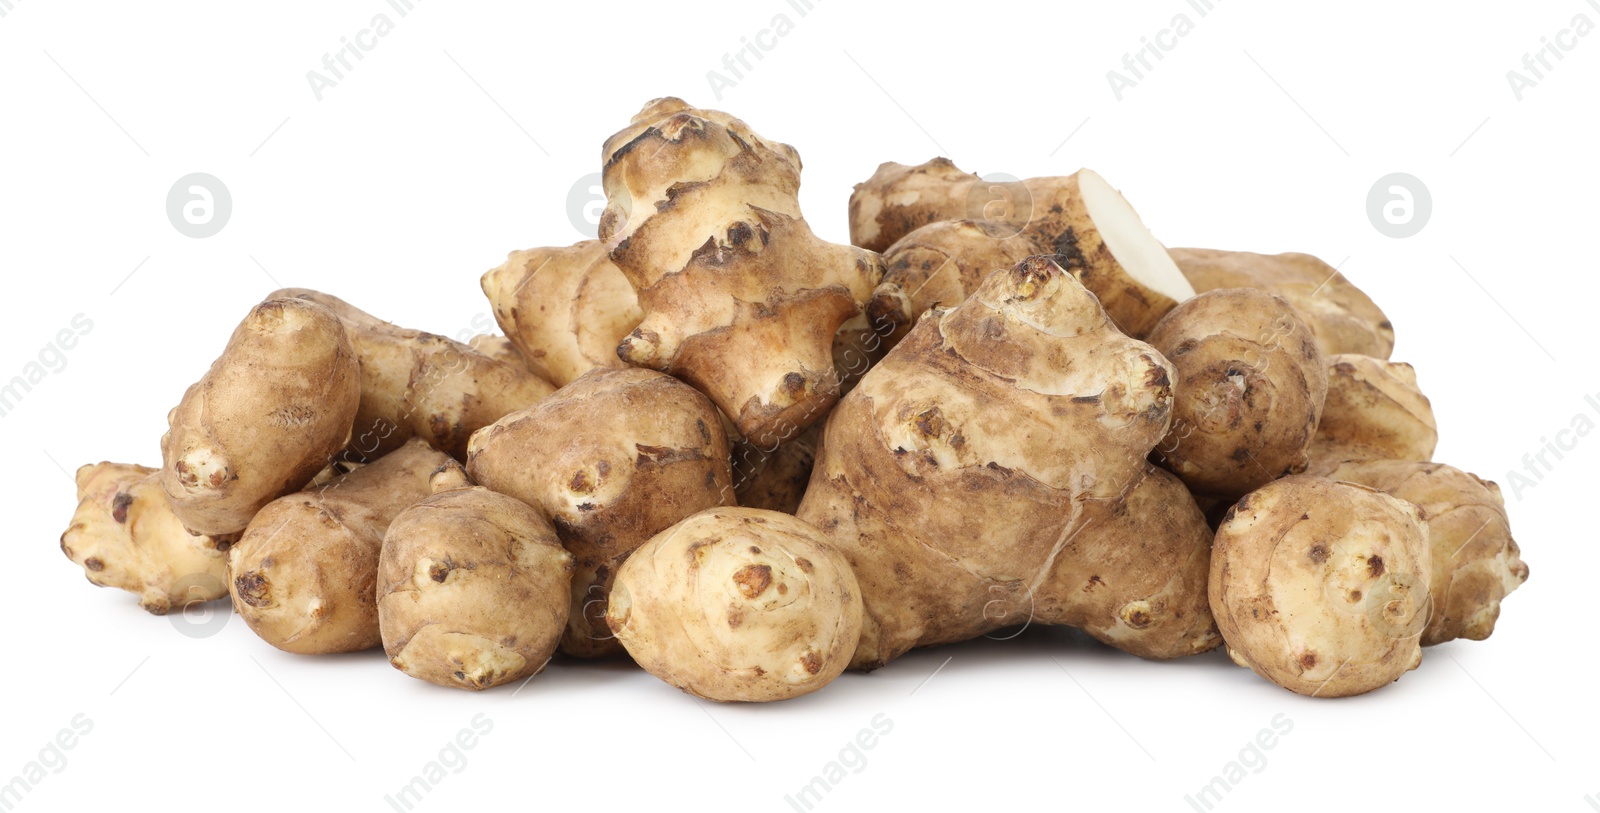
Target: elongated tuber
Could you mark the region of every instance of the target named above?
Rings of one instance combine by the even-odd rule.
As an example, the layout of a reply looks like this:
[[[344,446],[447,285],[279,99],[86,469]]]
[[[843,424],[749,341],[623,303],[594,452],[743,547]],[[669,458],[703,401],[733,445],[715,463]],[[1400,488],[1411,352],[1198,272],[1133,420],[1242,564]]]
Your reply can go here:
[[[353,460],[369,460],[389,453],[413,437],[421,437],[434,447],[464,461],[470,434],[509,413],[530,405],[554,391],[554,387],[522,365],[507,363],[446,337],[399,327],[365,312],[332,295],[306,289],[285,289],[273,295],[316,302],[329,308],[343,320],[361,364],[361,400],[348,453]]]
[[[234,332],[222,354],[168,415],[169,430],[161,439],[163,462],[161,483],[179,520],[193,532],[214,536],[241,532],[264,505],[307,484],[347,444],[361,399],[361,368],[341,319],[322,305],[294,298],[272,298],[255,307]]]
[[[264,507],[229,553],[230,589],[236,610],[257,635],[280,650],[301,654],[328,654],[361,651],[381,644],[377,607],[376,577],[385,529],[402,510],[430,495],[429,476],[451,459],[418,438],[377,460],[306,491],[286,496]]]
[[[1394,349],[1394,328],[1386,316],[1371,299],[1333,267],[1315,256],[1297,253],[1270,255],[1209,249],[1179,248],[1170,250],[1171,256],[1198,293],[1224,288],[1256,288],[1284,297],[1311,329],[1324,356],[1354,353],[1387,360]]]

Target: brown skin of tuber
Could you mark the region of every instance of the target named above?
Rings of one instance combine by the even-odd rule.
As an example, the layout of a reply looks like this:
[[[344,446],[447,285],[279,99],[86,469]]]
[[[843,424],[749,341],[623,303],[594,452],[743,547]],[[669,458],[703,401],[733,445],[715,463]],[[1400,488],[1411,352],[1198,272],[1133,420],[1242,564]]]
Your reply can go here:
[[[884,251],[886,274],[867,306],[868,318],[885,340],[886,350],[899,342],[923,312],[935,306],[952,307],[963,301],[993,271],[1009,268],[1037,252],[1030,241],[1017,235],[1016,229],[1009,224],[978,220],[952,220],[932,223],[907,234]]]
[[[821,529],[851,562],[863,591],[866,614],[853,668],[876,668],[916,646],[960,641],[1018,622],[1061,557],[1073,558],[1072,537],[1088,517],[1087,502],[1116,500],[1145,473],[1145,456],[1168,428],[1174,370],[1152,347],[1119,334],[1091,294],[1048,258],[1037,257],[991,275],[970,298],[949,312],[929,311],[903,341],[842,400],[825,426],[823,446],[797,517]]]
[[[525,503],[468,483],[458,464],[452,461],[431,478],[435,493],[403,511],[387,528],[378,569],[378,615],[385,651],[396,668],[416,678],[444,687],[481,690],[525,679],[541,671],[554,652],[567,624],[573,559],[562,547],[550,523]]]
[[[278,298],[257,305],[233,333],[224,352],[168,415],[169,430],[161,440],[163,463],[161,483],[179,520],[192,532],[214,536],[241,532],[264,505],[305,485],[346,445],[361,399],[361,368],[342,320],[324,306],[299,299]]]
[[[1210,573],[1210,603],[1232,659],[1283,687],[1300,694],[1321,697],[1342,697],[1365,693],[1391,683],[1421,662],[1420,637],[1428,619],[1430,552],[1428,531],[1414,505],[1362,486],[1307,476],[1293,476],[1271,483],[1237,503],[1216,533]]]
[[[733,473],[737,503],[743,507],[764,509],[792,515],[797,511],[808,485],[820,442],[822,424],[814,426],[799,437],[774,448],[757,446],[745,440],[737,444],[733,448]]]
[[[481,286],[492,306],[497,323],[527,360],[531,370],[560,388],[594,367],[625,368],[615,349],[644,317],[631,283],[611,261],[606,248],[599,240],[588,240],[564,248],[535,248],[511,253],[504,264],[483,274]]]
[[[817,529],[788,515],[749,508],[715,508],[695,514],[652,538],[622,564],[605,620],[636,662],[657,677],[693,695],[722,702],[762,702],[788,699],[816,691],[837,677],[848,666],[861,630],[862,598],[850,566]]]
[[[857,245],[892,252],[897,243],[936,222],[979,218],[997,225],[996,233],[1013,235],[1028,245],[1027,254],[1048,254],[1096,296],[1119,330],[1141,340],[1166,312],[1195,293],[1161,245],[1150,235],[1126,201],[1094,171],[1008,182],[987,181],[957,169],[947,159],[938,158],[915,168],[886,162],[868,182],[857,185],[850,202],[852,239]],[[878,307],[891,320],[895,314],[893,289]],[[942,301],[946,308],[959,304],[959,298]],[[914,303],[901,307],[906,313],[918,310]]]
[[[511,414],[474,435],[466,469],[474,482],[533,506],[552,522],[563,545],[575,558],[570,611],[561,651],[579,657],[597,657],[622,651],[603,623],[606,601],[618,568],[632,551],[660,531],[702,509],[733,503],[729,444],[719,416],[705,396],[669,376],[642,369],[595,369],[533,407]]]
[[[120,588],[140,596],[140,606],[154,615],[164,615],[173,609],[228,596],[226,553],[235,536],[214,537],[190,534],[174,514],[160,483],[159,469],[104,462],[79,468],[76,475],[79,503],[69,527],[60,538],[63,554],[84,568],[87,579],[96,585]]]
[[[1500,615],[1501,601],[1525,582],[1530,572],[1512,535],[1502,495],[1496,484],[1450,466],[1435,463],[1400,461],[1352,461],[1339,465],[1326,476],[1371,487],[1415,505],[1427,527],[1432,553],[1430,588],[1432,614],[1420,640],[1425,647],[1457,639],[1484,640],[1490,636]]]
[[[277,648],[297,654],[331,654],[361,651],[381,645],[376,578],[385,529],[401,511],[430,495],[429,476],[451,459],[416,437],[396,451],[314,488],[281,498],[262,509],[229,554],[230,588],[236,610],[257,635]]]
[[[410,438],[418,437],[459,460],[464,460],[470,434],[511,412],[530,405],[554,391],[554,387],[522,365],[509,363],[442,336],[395,326],[367,313],[334,296],[307,289],[283,289],[275,297],[292,297],[325,305],[343,320],[360,363],[361,395],[347,457],[360,461],[375,459],[401,446]]]
[[[1324,356],[1360,354],[1387,361],[1394,349],[1394,326],[1373,301],[1332,266],[1312,255],[1296,253],[1272,255],[1208,249],[1174,248],[1169,253],[1198,293],[1224,288],[1256,288],[1284,297],[1311,329]]]
[[[1212,533],[1201,510],[1177,477],[1152,465],[1146,467],[1141,478],[1120,496],[1086,502],[1082,522],[1053,563],[1048,577],[1036,590],[1030,617],[1036,623],[1076,626],[1105,643],[1144,658],[1168,659],[1203,653],[1222,643],[1210,610],[1208,594]]]
[[[1327,370],[1310,331],[1283,299],[1255,289],[1223,289],[1196,296],[1170,312],[1151,333],[1149,342],[1178,368],[1172,430],[1157,449],[1159,462],[1179,476],[1196,494],[1232,501],[1282,476],[1306,471],[1308,454],[1328,388]]]
[[[618,355],[630,364],[672,374],[694,385],[735,422],[741,435],[761,445],[785,441],[822,419],[839,396],[840,382],[834,366],[834,340],[841,326],[858,315],[883,275],[882,259],[874,253],[817,239],[801,216],[798,203],[800,161],[793,149],[764,139],[728,114],[692,108],[677,98],[652,101],[629,126],[606,141],[603,177],[608,203],[598,230],[614,261],[635,289],[645,318],[618,346]]]
[[[1389,362],[1362,355],[1346,354],[1328,358],[1329,389],[1309,455],[1312,462],[1309,471],[1320,474],[1343,461],[1356,460],[1430,461],[1438,440],[1437,427],[1429,400],[1418,388],[1414,369],[1409,364]]]

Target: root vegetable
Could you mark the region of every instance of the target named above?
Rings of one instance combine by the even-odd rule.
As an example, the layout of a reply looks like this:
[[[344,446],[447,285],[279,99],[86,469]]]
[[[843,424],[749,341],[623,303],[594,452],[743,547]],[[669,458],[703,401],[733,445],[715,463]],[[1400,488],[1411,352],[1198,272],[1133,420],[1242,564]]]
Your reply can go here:
[[[1521,559],[1519,546],[1512,537],[1503,499],[1496,484],[1444,464],[1400,461],[1356,461],[1341,464],[1328,477],[1361,484],[1416,505],[1428,529],[1432,558],[1430,587],[1432,613],[1420,641],[1425,647],[1457,639],[1484,640],[1494,632],[1503,599],[1528,580],[1529,568]]]
[[[1307,452],[1316,430],[1328,387],[1327,370],[1310,331],[1283,299],[1255,289],[1222,289],[1197,296],[1170,312],[1151,333],[1149,342],[1177,367],[1173,428],[1157,450],[1161,461],[1199,495],[1233,500],[1282,476],[1304,472],[1309,464]]]
[[[530,409],[515,412],[473,436],[467,469],[474,482],[532,505],[553,523],[560,539],[575,560],[568,625],[561,646],[562,652],[581,657],[595,657],[621,651],[604,624],[605,605],[618,568],[633,550],[664,529],[698,511],[734,502],[729,444],[717,412],[703,395],[669,376],[642,369],[595,369]]]
[[[651,674],[696,696],[719,701],[772,701],[792,698],[815,691],[835,679],[848,665],[860,635],[862,602],[852,569],[815,528],[785,514],[746,508],[720,508],[703,511],[658,534],[628,558],[618,574],[606,620],[632,657]]]
[[[890,246],[884,254],[886,273],[867,307],[869,321],[883,338],[886,350],[899,342],[923,312],[937,305],[952,307],[963,301],[993,271],[1010,268],[1037,251],[1031,242],[1017,235],[1017,230],[1009,224],[978,220],[952,220],[931,223],[913,231]]]
[[[84,568],[87,579],[96,585],[120,588],[140,596],[140,606],[152,614],[163,615],[174,609],[227,596],[226,552],[235,536],[214,537],[189,533],[173,512],[160,483],[160,470],[134,465],[104,462],[79,468],[76,477],[79,503],[66,532],[61,536],[61,548],[68,558]]]
[[[168,415],[169,430],[161,440],[163,467],[160,481],[175,515],[191,531],[213,537],[241,532],[263,505],[301,488],[346,445],[361,400],[360,365],[340,318],[321,305],[297,299],[274,298],[257,305],[233,333],[224,352]]]
[[[1420,636],[1428,621],[1429,537],[1416,506],[1367,487],[1297,475],[1271,483],[1236,504],[1216,534],[1210,577],[1211,606],[1232,659],[1283,687],[1307,696],[1340,697],[1365,693],[1391,683],[1421,662]]]
[[[478,352],[514,367],[528,368],[527,360],[511,341],[505,336],[493,334],[478,334],[471,337],[467,343],[469,347]]]
[[[385,532],[378,572],[378,614],[384,648],[394,666],[409,675],[441,686],[478,690],[522,680],[540,672],[551,657],[567,625],[573,564],[548,521],[523,502],[471,484],[457,463],[449,463],[432,477],[433,494],[400,513]]]
[[[1284,297],[1308,325],[1325,357],[1343,354],[1362,354],[1387,361],[1394,348],[1394,328],[1380,308],[1336,269],[1313,255],[1294,253],[1271,255],[1207,249],[1177,248],[1169,253],[1198,293],[1224,288],[1257,288]]]
[[[1032,622],[1076,626],[1104,643],[1144,658],[1169,659],[1206,652],[1221,643],[1210,609],[1208,594],[1212,532],[1205,517],[1180,480],[1168,472],[1149,465],[1124,495],[1087,502],[1081,521],[1049,567],[1048,576],[1037,589],[1029,614]],[[997,605],[989,614],[998,619],[1003,609]]]
[[[1036,257],[991,275],[967,301],[947,312],[931,311],[836,408],[824,429],[824,442],[798,517],[822,530],[850,561],[862,586],[866,615],[853,667],[874,669],[916,646],[966,640],[1017,620],[992,615],[994,606],[1025,607],[1084,519],[1086,502],[1117,499],[1145,470],[1145,456],[1168,428],[1174,370],[1152,347],[1118,333],[1092,294],[1048,258]]]
[[[1124,197],[1092,170],[1084,169],[1071,176],[1038,178],[998,184],[959,171],[945,159],[936,159],[917,168],[885,163],[869,181],[856,187],[851,203],[853,237],[861,245],[892,244],[927,223],[966,218],[981,218],[1004,224],[1032,245],[1032,253],[1054,255],[1055,260],[1095,295],[1120,330],[1135,338],[1143,338],[1166,312],[1195,294],[1194,289]]]
[[[733,473],[737,502],[741,507],[765,509],[793,515],[797,510],[806,490],[814,464],[821,435],[821,425],[816,425],[799,437],[774,448],[759,447],[746,441],[735,445],[733,455]]]
[[[511,412],[530,405],[554,391],[554,387],[522,365],[508,363],[442,336],[399,327],[365,312],[336,297],[308,289],[285,289],[273,295],[316,302],[329,308],[343,320],[360,363],[361,383],[360,409],[355,418],[349,453],[353,459],[367,460],[387,454],[415,436],[458,459],[464,459],[470,434]]]
[[[932,223],[970,219],[981,219],[1005,212],[1006,208],[983,211],[985,204],[994,201],[978,176],[960,170],[948,158],[938,157],[920,165],[910,166],[893,162],[884,162],[867,181],[856,185],[849,201],[850,238],[853,245],[886,254],[891,246],[909,234]]]
[[[598,240],[587,240],[565,248],[538,248],[512,252],[504,264],[483,274],[481,286],[492,305],[496,322],[521,352],[534,372],[561,388],[594,367],[619,368],[626,366],[617,354],[617,346],[643,318],[633,286],[609,258],[606,247]]]
[[[1418,388],[1414,369],[1408,364],[1385,361],[1366,356],[1346,354],[1328,358],[1329,387],[1320,421],[1309,454],[1314,474],[1347,460],[1430,461],[1437,442],[1437,427],[1429,400]]]
[[[236,610],[258,636],[279,649],[297,654],[328,654],[360,651],[378,646],[382,642],[376,603],[376,576],[385,530],[401,511],[430,495],[429,476],[451,459],[417,437],[390,454],[312,489],[282,498],[264,507],[229,553],[230,589]]]
[[[798,203],[800,160],[792,148],[767,141],[727,114],[693,108],[676,98],[652,101],[627,127],[606,141],[603,179],[608,201],[599,229],[612,259],[636,290],[645,319],[619,344],[618,355],[630,364],[673,374],[695,386],[735,422],[742,436],[765,446],[789,439],[824,417],[841,392],[832,351],[838,328],[858,315],[884,274],[878,254],[819,240],[802,218]]]

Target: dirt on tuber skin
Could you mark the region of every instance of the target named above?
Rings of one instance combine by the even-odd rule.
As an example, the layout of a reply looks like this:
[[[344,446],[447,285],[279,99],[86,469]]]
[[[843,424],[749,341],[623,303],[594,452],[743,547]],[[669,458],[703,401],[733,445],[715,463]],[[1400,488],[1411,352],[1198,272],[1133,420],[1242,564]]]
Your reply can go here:
[[[483,274],[480,285],[492,306],[496,321],[537,374],[561,388],[588,371],[596,367],[621,368],[627,365],[617,356],[617,347],[644,317],[628,278],[610,260],[606,246],[598,240],[588,240],[563,248],[537,248],[512,252],[504,264]]]
[[[360,400],[360,366],[341,320],[324,306],[298,299],[270,299],[255,307],[234,332],[221,356],[168,415],[169,430],[161,439],[163,466],[160,481],[179,520],[192,532],[214,536],[238,533],[270,501],[302,487],[341,450],[349,438]]]
[[[430,495],[429,475],[452,459],[416,437],[396,451],[311,489],[284,497],[264,507],[229,552],[230,589],[236,610],[257,635],[278,649],[297,654],[328,654],[358,652],[382,644],[377,609],[376,575],[385,531],[397,514]]]
[[[1195,248],[1177,248],[1169,250],[1173,259],[1198,293],[1224,288],[1256,288],[1285,298],[1309,327],[1325,357],[1346,354],[1360,354],[1387,361],[1395,344],[1393,325],[1373,301],[1332,266],[1313,255],[1294,253],[1273,255]]]
[[[1195,494],[1232,501],[1278,478],[1307,470],[1309,452],[1328,389],[1327,369],[1309,330],[1284,299],[1255,289],[1222,289],[1201,294],[1174,309],[1151,331],[1150,343],[1177,367],[1173,428],[1157,449],[1157,461],[1179,476]]]
[[[1430,401],[1418,388],[1415,370],[1410,365],[1346,353],[1327,359],[1329,387],[1316,433],[1309,451],[1309,473],[1323,473],[1344,461],[1361,460],[1431,461],[1438,437],[1437,427]]]
[[[332,295],[307,289],[283,289],[272,296],[291,297],[324,305],[342,319],[360,363],[361,397],[346,458],[361,461],[376,459],[399,447],[414,436],[460,460],[464,460],[471,433],[550,394],[556,388],[523,365],[504,361],[448,338],[392,325]]]
[[[1118,333],[1093,295],[1048,258],[1036,257],[991,275],[969,299],[950,311],[931,310],[834,410],[798,517],[822,530],[854,567],[865,600],[864,632],[851,666],[870,670],[916,647],[965,640],[1019,621],[1052,575],[1052,567],[1091,561],[1097,544],[1072,547],[1093,502],[1117,502],[1146,472],[1145,456],[1169,427],[1174,370],[1152,347]],[[1166,623],[1201,628],[1192,647],[1168,641],[1149,647],[1148,654],[1205,649],[1215,635],[1191,613],[1180,621],[1173,613],[1155,628],[1115,637],[1114,645],[1134,649],[1140,636],[1170,636]],[[1142,594],[1142,587],[1129,588],[1132,598],[1154,598],[1176,609],[1201,607],[1200,596],[1157,598],[1169,576]],[[1069,599],[1048,597],[1063,608]],[[1141,578],[1128,584],[1151,586]]]
[[[1428,530],[1416,506],[1367,487],[1308,476],[1292,476],[1269,484],[1236,503],[1216,533],[1208,588],[1212,609],[1231,658],[1280,686],[1300,694],[1322,697],[1342,697],[1366,693],[1396,680],[1421,662],[1421,636],[1429,617],[1430,542]]]
[[[823,241],[810,230],[799,209],[800,160],[793,148],[764,139],[739,120],[721,112],[694,108],[676,98],[651,101],[626,127],[606,141],[603,180],[608,202],[598,230],[612,260],[635,289],[644,320],[618,345],[617,354],[629,364],[672,374],[693,385],[734,421],[740,435],[764,446],[788,440],[823,418],[842,390],[832,353],[840,327],[858,316],[883,274],[882,258],[875,253]]]
[[[431,476],[432,494],[399,514],[385,532],[377,579],[379,621],[385,651],[396,669],[436,685],[477,691],[525,679],[539,673],[549,661],[567,625],[573,557],[563,549],[550,523],[525,503],[472,484],[453,460]]]
[[[60,539],[63,554],[83,568],[90,583],[123,589],[140,596],[140,606],[154,615],[165,615],[171,610],[228,596],[226,552],[237,536],[214,537],[189,533],[173,512],[160,483],[159,469],[104,462],[79,468],[76,475],[79,502],[69,527]]]
[[[888,251],[911,234],[944,221],[985,219],[1029,246],[1028,254],[1049,255],[1093,293],[1121,332],[1141,340],[1167,311],[1196,293],[1166,250],[1150,233],[1127,201],[1099,175],[1088,168],[1069,176],[1038,177],[1020,181],[989,181],[961,171],[945,158],[937,158],[917,167],[885,162],[870,180],[856,186],[850,202],[852,241],[859,246]],[[893,289],[890,301],[878,305],[889,317],[918,310],[915,303],[895,305]],[[960,298],[943,301],[946,308],[959,304]]]
[[[1513,538],[1501,492],[1495,483],[1441,463],[1380,460],[1344,462],[1326,476],[1375,488],[1416,506],[1427,529],[1433,559],[1430,580],[1431,615],[1421,637],[1423,647],[1458,639],[1485,640],[1492,634],[1501,611],[1501,601],[1528,580],[1529,568],[1522,560],[1519,546]]]
[[[602,620],[613,579],[624,560],[650,537],[699,510],[734,503],[729,444],[718,413],[705,396],[674,378],[648,370],[596,368],[533,407],[513,413],[473,436],[466,470],[474,482],[533,506],[552,522],[563,545],[575,558],[570,611],[561,650],[576,657],[598,657],[622,651]]]
[[[855,651],[861,627],[862,597],[850,566],[817,529],[788,515],[756,509],[729,507],[699,512],[650,539],[621,565],[605,620],[636,662],[661,679],[696,696],[719,701],[764,702],[794,698],[821,689],[844,671]]]

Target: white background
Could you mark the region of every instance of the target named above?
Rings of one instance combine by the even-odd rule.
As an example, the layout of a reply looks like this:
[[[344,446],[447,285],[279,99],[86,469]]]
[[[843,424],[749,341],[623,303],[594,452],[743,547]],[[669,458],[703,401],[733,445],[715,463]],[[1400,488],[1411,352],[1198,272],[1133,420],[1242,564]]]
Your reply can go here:
[[[1381,691],[1348,701],[1304,700],[1210,655],[1172,663],[1143,663],[1059,629],[914,653],[871,675],[849,674],[815,696],[762,707],[701,703],[631,667],[558,661],[522,689],[471,694],[434,688],[396,673],[379,654],[302,659],[265,646],[235,617],[213,637],[190,638],[119,591],[91,588],[55,544],[75,504],[69,472],[87,461],[158,462],[165,416],[254,302],[279,285],[322,288],[395,322],[455,336],[485,322],[477,278],[512,249],[577,241],[566,200],[575,180],[599,170],[600,144],[650,98],[669,94],[730,111],[804,155],[803,207],[821,235],[845,242],[847,194],[882,161],[951,156],[963,169],[1028,177],[1094,167],[1120,187],[1167,245],[1312,252],[1338,265],[1386,309],[1439,417],[1438,459],[1502,482],[1580,413],[1600,422],[1584,395],[1600,392],[1594,358],[1597,33],[1587,36],[1518,102],[1505,75],[1581,13],[1600,23],[1600,10],[1582,0],[1506,4],[1224,1],[1202,19],[1184,1],[888,5],[825,0],[803,17],[782,0],[710,3],[523,4],[427,0],[402,19],[380,0],[256,3],[12,1],[0,24],[0,259],[11,289],[0,301],[0,380],[16,374],[79,312],[94,328],[3,420],[7,529],[0,603],[8,649],[0,675],[0,784],[8,781],[80,712],[94,727],[16,809],[379,809],[479,713],[494,727],[417,808],[779,809],[880,713],[894,726],[816,809],[1179,810],[1279,714],[1294,727],[1216,809],[1587,809],[1584,794],[1600,796],[1592,595],[1600,565],[1592,519],[1600,437],[1583,438],[1533,487],[1505,494],[1533,578],[1508,601],[1494,638],[1428,649],[1421,668]],[[1432,189],[1432,221],[1411,239],[1382,237],[1367,218],[1367,190],[1388,172],[1410,172]],[[165,195],[189,172],[215,174],[232,191],[233,216],[218,236],[192,240],[167,222]],[[1118,102],[1105,75],[1183,11],[1194,30]],[[319,101],[305,75],[382,11],[396,27]],[[782,12],[795,27],[719,100],[705,76]]]

